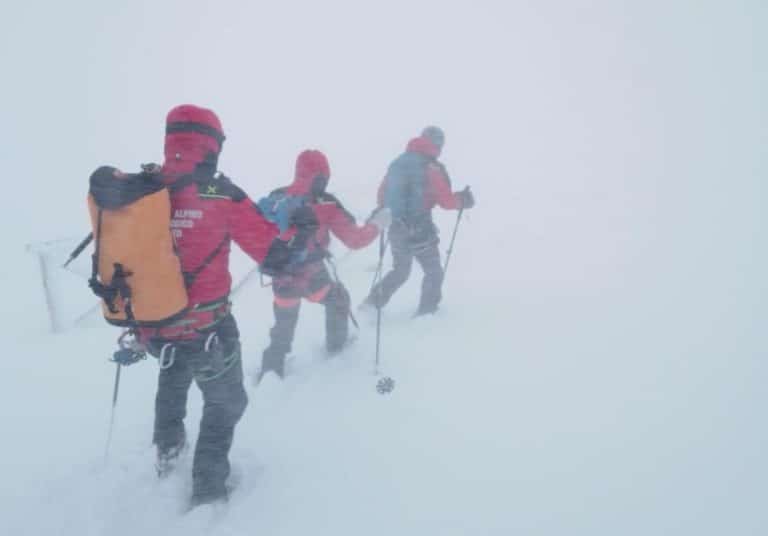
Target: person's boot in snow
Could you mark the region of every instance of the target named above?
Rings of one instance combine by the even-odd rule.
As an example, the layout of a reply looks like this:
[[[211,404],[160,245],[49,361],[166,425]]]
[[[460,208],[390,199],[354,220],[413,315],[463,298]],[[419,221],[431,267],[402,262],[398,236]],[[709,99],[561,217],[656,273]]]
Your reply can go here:
[[[413,315],[414,319],[415,318],[436,313],[438,309],[438,305],[424,306],[420,305],[416,311]]]
[[[200,506],[207,505],[226,504],[229,499],[229,493],[226,489],[222,492],[218,493],[196,493],[190,498],[188,512]]]
[[[165,478],[173,472],[177,465],[181,456],[187,449],[188,445],[185,437],[180,444],[165,448],[157,447],[157,456],[155,464],[156,471],[159,478]]]
[[[262,363],[257,382],[260,382],[264,375],[270,372],[274,373],[281,379],[283,379],[285,375],[285,364],[286,354],[269,348],[263,352],[262,359]]]
[[[258,384],[266,373],[273,372],[281,379],[285,377],[285,360],[287,355],[291,350],[294,335],[298,320],[300,307],[298,303],[291,306],[284,306],[274,302],[273,307],[275,319],[275,324],[270,331],[270,344],[264,351],[262,355],[262,363],[257,380]]]

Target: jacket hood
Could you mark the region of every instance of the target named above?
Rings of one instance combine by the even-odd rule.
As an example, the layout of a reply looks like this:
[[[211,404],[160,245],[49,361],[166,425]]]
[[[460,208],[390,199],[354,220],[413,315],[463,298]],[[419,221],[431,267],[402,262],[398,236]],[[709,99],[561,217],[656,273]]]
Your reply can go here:
[[[320,177],[324,178],[326,182],[330,177],[330,170],[328,161],[325,155],[321,152],[317,150],[304,150],[297,158],[294,178],[293,182],[287,189],[288,193],[294,195],[306,195],[312,191],[316,178]]]
[[[418,137],[409,141],[406,150],[409,152],[419,153],[436,159],[440,154],[440,148],[433,143],[432,141],[425,137]]]
[[[174,177],[192,172],[203,162],[216,169],[218,158],[225,138],[220,120],[212,110],[188,104],[175,107],[167,115],[164,153],[165,159],[162,172],[169,177]]]

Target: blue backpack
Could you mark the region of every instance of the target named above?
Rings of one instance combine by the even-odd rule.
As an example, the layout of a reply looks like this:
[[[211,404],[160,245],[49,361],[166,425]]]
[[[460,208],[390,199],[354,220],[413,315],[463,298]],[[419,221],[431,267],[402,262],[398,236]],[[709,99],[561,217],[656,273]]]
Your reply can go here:
[[[429,211],[425,207],[425,195],[427,176],[427,167],[431,160],[428,156],[413,152],[406,152],[393,161],[388,170],[385,180],[383,196],[384,206],[390,208],[393,218],[401,220],[409,223],[417,221],[428,215]]]
[[[267,220],[277,225],[281,234],[288,230],[291,226],[294,212],[307,204],[308,200],[306,196],[299,196],[288,194],[285,189],[281,188],[260,199],[256,205]],[[307,260],[309,252],[306,248],[296,248],[293,239],[279,248],[283,252],[275,256],[280,257],[279,266],[272,266],[269,275],[276,275],[280,272],[288,272],[302,265]]]
[[[288,230],[291,225],[291,219],[295,210],[304,206],[307,202],[307,198],[303,196],[290,195],[282,188],[272,192],[267,196],[260,199],[257,204],[258,207],[266,219],[278,226],[281,234]]]

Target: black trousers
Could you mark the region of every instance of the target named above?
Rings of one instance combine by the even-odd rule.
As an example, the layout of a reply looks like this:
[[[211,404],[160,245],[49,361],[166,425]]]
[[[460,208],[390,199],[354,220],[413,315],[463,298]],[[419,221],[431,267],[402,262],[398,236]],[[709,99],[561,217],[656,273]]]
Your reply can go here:
[[[338,282],[332,280],[325,267],[314,267],[309,275],[283,279],[273,283],[275,298],[274,307],[275,323],[270,332],[270,343],[263,353],[262,372],[271,370],[283,377],[285,357],[291,350],[300,311],[302,298],[316,301],[317,293],[327,289],[326,293],[318,302],[325,307],[325,320],[326,348],[329,353],[335,353],[341,350],[347,340],[349,331],[350,296],[345,287]]]
[[[198,439],[195,448],[193,464],[193,498],[202,502],[227,497],[225,484],[230,472],[229,453],[233,440],[235,426],[241,417],[247,405],[247,397],[243,384],[241,350],[238,331],[234,318],[230,315],[220,322],[216,332],[218,336],[212,343],[207,352],[204,347],[206,338],[190,341],[154,341],[149,345],[153,355],[159,356],[162,345],[168,342],[173,346],[166,347],[165,357],[161,364],[170,365],[160,371],[155,406],[154,442],[161,453],[180,446],[186,439],[184,423],[189,388],[194,379],[202,393],[204,404]]]
[[[438,246],[439,240],[434,225],[430,222],[428,226],[416,233],[400,222],[394,222],[389,229],[389,241],[393,262],[393,267],[373,289],[367,301],[375,306],[384,307],[395,293],[408,279],[410,275],[414,258],[419,263],[424,273],[422,284],[418,313],[430,313],[435,311],[442,298],[443,269]]]

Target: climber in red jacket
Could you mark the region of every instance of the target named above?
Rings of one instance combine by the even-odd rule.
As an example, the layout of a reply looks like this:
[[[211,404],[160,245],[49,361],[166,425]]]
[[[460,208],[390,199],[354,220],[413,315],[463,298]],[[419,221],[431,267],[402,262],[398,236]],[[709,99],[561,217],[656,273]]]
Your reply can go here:
[[[259,379],[270,370],[283,377],[285,356],[290,352],[302,299],[325,305],[326,323],[326,349],[331,354],[340,351],[348,338],[348,319],[350,312],[350,296],[342,284],[331,277],[325,264],[332,233],[349,248],[360,249],[370,244],[390,222],[389,209],[376,210],[365,224],[358,226],[355,219],[335,196],[326,191],[330,175],[328,160],[321,151],[307,150],[299,155],[296,162],[295,178],[291,185],[276,190],[258,202],[263,214],[281,228],[280,239],[294,248],[282,267],[262,266],[273,278],[275,324],[270,333],[271,342],[264,352]]]
[[[217,172],[217,163],[224,139],[221,123],[213,111],[190,105],[182,105],[171,110],[167,117],[165,143],[165,160],[159,175],[169,189],[172,209],[171,227],[186,282],[190,311],[173,324],[159,328],[142,328],[140,334],[149,351],[161,360],[155,407],[154,442],[157,448],[157,472],[162,477],[169,473],[186,444],[184,421],[188,391],[193,379],[202,392],[204,407],[192,468],[193,480],[192,506],[227,499],[226,481],[230,471],[228,455],[233,439],[235,426],[245,410],[247,398],[244,386],[238,327],[230,311],[229,293],[231,288],[229,257],[232,240],[259,264],[265,260],[279,229],[267,220],[244,192],[228,178]]]

